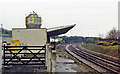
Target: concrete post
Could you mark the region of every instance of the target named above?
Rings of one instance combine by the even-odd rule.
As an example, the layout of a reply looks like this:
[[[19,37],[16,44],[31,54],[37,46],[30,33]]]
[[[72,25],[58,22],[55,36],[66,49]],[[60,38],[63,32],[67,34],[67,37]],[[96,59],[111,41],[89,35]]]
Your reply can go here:
[[[56,50],[52,50],[52,72],[54,72],[55,74],[56,70]]]
[[[47,72],[51,72],[52,67],[51,66],[51,47],[50,49],[49,44],[47,44],[46,47],[46,60]]]

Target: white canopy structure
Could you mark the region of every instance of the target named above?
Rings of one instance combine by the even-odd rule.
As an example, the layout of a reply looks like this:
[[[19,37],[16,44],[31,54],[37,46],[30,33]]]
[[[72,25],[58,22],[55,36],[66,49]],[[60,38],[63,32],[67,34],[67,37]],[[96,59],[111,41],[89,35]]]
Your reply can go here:
[[[73,25],[61,26],[60,27],[48,28],[47,31],[49,37],[58,35],[66,33],[76,25],[76,24]]]

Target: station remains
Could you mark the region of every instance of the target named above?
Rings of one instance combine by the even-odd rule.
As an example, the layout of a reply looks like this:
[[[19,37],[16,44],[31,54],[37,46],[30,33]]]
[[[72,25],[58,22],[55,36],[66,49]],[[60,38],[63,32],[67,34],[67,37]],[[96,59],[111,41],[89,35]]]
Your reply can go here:
[[[3,65],[42,65],[46,67],[48,73],[49,72],[56,72],[56,50],[51,48],[50,41],[50,37],[66,33],[72,28],[76,25],[75,24],[73,25],[63,26],[52,28],[41,28],[41,17],[37,14],[34,12],[30,14],[26,17],[26,28],[13,28],[12,31],[12,38],[11,42],[12,46],[3,46],[4,50],[3,51],[4,62]]]

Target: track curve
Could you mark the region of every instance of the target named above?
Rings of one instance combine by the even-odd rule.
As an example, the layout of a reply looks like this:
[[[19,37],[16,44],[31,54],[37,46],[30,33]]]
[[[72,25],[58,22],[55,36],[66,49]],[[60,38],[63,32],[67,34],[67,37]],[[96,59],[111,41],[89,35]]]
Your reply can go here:
[[[74,54],[74,57],[78,56],[90,62],[94,63],[94,64],[103,68],[107,70],[109,71],[107,72],[111,72],[118,73],[119,74],[120,72],[120,59],[117,59],[110,57],[100,54],[95,53],[88,50],[86,50],[79,47],[81,46],[77,45],[68,45],[67,47],[66,45],[66,50],[67,52],[71,52],[75,54],[77,55],[75,56]],[[69,54],[73,55],[71,53]]]

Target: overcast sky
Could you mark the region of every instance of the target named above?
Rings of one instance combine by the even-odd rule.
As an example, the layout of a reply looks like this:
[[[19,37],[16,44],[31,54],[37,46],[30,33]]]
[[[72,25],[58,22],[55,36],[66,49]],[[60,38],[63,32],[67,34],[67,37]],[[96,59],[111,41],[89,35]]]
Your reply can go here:
[[[34,11],[39,15],[42,17],[42,27],[45,28],[49,28],[53,27],[69,25],[76,24],[76,26],[66,34],[64,35],[71,36],[97,36],[100,34],[105,34],[114,27],[118,28],[118,1],[120,0],[18,0],[0,0],[0,24],[4,24],[4,28],[8,29],[17,28],[25,28],[25,18],[30,12]]]

